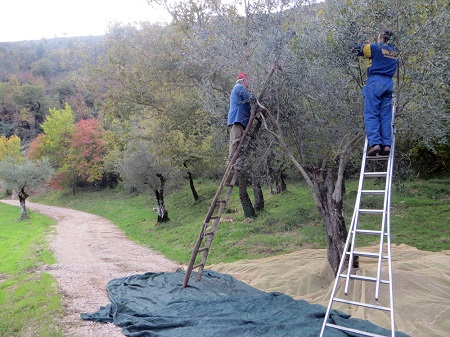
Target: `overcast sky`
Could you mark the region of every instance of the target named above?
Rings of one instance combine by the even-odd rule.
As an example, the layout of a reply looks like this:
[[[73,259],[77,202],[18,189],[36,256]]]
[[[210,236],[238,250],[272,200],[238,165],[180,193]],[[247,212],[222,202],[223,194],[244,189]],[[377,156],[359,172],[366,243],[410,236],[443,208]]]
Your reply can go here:
[[[98,35],[104,35],[109,24],[115,22],[161,21],[168,20],[168,14],[147,4],[147,0],[1,0],[0,9],[0,42],[31,40],[37,40],[44,38]]]

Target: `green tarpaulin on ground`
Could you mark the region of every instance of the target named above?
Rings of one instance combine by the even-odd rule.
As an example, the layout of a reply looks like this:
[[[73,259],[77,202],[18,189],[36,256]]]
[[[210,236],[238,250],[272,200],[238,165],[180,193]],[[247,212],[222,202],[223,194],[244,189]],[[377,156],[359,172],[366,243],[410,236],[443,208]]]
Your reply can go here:
[[[175,272],[157,273],[149,273],[114,279],[108,283],[107,290],[111,303],[93,314],[81,314],[82,319],[103,322],[112,322],[122,327],[125,336],[140,337],[244,337],[281,337],[285,336],[318,337],[324,319],[326,308],[320,305],[309,303],[303,300],[296,300],[289,296],[278,292],[265,292],[252,287],[226,274],[205,270],[200,283],[196,283],[196,273],[192,273],[188,287],[181,288],[185,273],[180,269]],[[389,331],[364,320],[354,319],[343,313],[334,311],[331,318],[339,325],[387,336],[391,335]],[[332,337],[361,336],[327,328],[325,336]],[[408,337],[403,333],[397,332],[395,337]]]

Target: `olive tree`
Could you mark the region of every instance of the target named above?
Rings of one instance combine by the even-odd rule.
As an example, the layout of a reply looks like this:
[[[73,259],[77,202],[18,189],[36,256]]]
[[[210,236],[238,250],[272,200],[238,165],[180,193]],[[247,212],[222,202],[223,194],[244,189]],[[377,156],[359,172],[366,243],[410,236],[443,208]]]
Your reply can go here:
[[[350,51],[351,44],[370,37],[375,39],[378,31],[388,23],[395,22],[397,14],[408,14],[408,22],[412,24],[417,13],[408,9],[408,5],[414,8],[420,4],[412,1],[395,11],[389,1],[349,1],[331,0],[311,6],[300,6],[302,2],[247,2],[245,15],[241,16],[232,11],[218,11],[215,16],[208,15],[209,21],[193,22],[186,36],[186,44],[190,50],[185,55],[191,66],[196,65],[203,69],[203,76],[197,82],[205,108],[213,115],[226,115],[229,93],[233,84],[233,75],[242,70],[247,71],[253,78],[253,91],[259,96],[262,120],[266,130],[272,134],[310,188],[318,210],[323,217],[328,245],[328,259],[335,274],[342,256],[347,232],[342,210],[343,206],[344,173],[351,157],[362,150],[362,142],[365,136],[362,116],[363,102],[360,90],[365,82],[365,68]],[[411,116],[419,112],[409,103],[411,99],[419,100],[425,98],[428,105],[432,102],[434,116],[440,116],[422,124],[422,128],[427,130],[431,139],[443,139],[442,129],[447,125],[448,115],[438,109],[445,102],[433,92],[409,92],[409,88],[421,87],[408,80],[408,94],[399,101],[403,115],[411,106]],[[426,52],[431,55],[439,54],[438,44]],[[414,73],[414,64],[406,64],[402,61],[402,67]],[[447,56],[439,56],[440,63],[445,63]],[[446,25],[441,18],[432,21]],[[430,109],[420,112],[422,119]],[[445,73],[440,77],[445,81]],[[422,45],[420,52],[425,52]]]
[[[20,203],[21,213],[20,220],[27,219],[29,218],[26,206],[26,199],[39,188],[44,186],[46,182],[49,182],[53,175],[54,170],[50,164],[50,161],[46,158],[34,161],[25,158],[23,161],[8,157],[1,161],[0,162],[0,177],[5,183],[7,188],[13,190],[17,191]]]
[[[328,64],[323,57],[317,59],[314,50],[305,53],[302,49],[303,41],[313,35],[314,13],[294,2],[288,3],[285,8],[281,2],[261,3],[248,3],[245,16],[240,16],[231,11],[219,13],[210,19],[209,25],[201,24],[193,25],[187,39],[190,47],[187,58],[192,63],[203,68],[203,77],[198,79],[198,88],[202,91],[206,109],[213,115],[218,114],[226,117],[229,94],[234,82],[234,75],[240,71],[247,71],[253,79],[251,90],[258,96],[264,107],[261,111],[265,128],[276,140],[311,188],[316,205],[324,219],[328,236],[329,259],[333,268],[337,268],[346,238],[346,228],[342,213],[342,203],[340,185],[334,186],[333,169],[341,151],[347,155],[342,157],[342,169],[337,173],[342,176],[348,156],[357,140],[361,139],[361,122],[354,118],[355,107],[348,109],[346,102],[355,101],[356,91],[341,90],[346,81],[341,71]],[[323,73],[328,73],[335,82],[330,83]],[[310,22],[305,22],[303,16],[311,16]],[[329,100],[333,95],[337,95],[335,100]],[[339,147],[345,139],[344,147]],[[350,128],[356,124],[357,129]],[[314,38],[322,37],[316,34]]]
[[[127,146],[121,163],[119,169],[120,173],[125,185],[132,191],[141,192],[149,192],[153,194],[156,202],[157,218],[157,223],[170,221],[168,211],[165,206],[164,194],[165,194],[166,181],[170,178],[174,178],[175,174],[173,169],[170,169],[169,165],[159,160],[152,152],[153,145],[149,142],[141,139],[139,140],[131,141]]]

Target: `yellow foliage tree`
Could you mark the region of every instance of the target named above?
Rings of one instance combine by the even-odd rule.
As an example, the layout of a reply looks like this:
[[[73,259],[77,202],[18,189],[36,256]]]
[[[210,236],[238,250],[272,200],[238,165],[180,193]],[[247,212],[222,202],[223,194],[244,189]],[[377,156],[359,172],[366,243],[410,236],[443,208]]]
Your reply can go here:
[[[16,135],[12,135],[11,137],[1,136],[0,137],[0,160],[2,160],[8,157],[11,157],[20,160],[21,158],[20,150],[21,142],[20,138]]]

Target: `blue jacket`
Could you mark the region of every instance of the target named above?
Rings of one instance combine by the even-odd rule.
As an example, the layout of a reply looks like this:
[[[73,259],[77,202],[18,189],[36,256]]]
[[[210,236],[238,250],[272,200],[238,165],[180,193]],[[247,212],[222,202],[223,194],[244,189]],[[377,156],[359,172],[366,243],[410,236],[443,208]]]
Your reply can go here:
[[[399,52],[396,48],[388,44],[384,44],[380,43],[374,44],[366,44],[360,52],[359,55],[371,59],[371,64],[367,70],[367,76],[376,75],[380,75],[389,77],[393,77],[396,71],[398,62],[398,56]]]
[[[242,83],[238,82],[233,88],[230,97],[230,107],[228,117],[228,126],[232,125],[236,123],[241,123],[245,127],[247,126],[250,116],[250,101],[253,96],[249,91]]]

